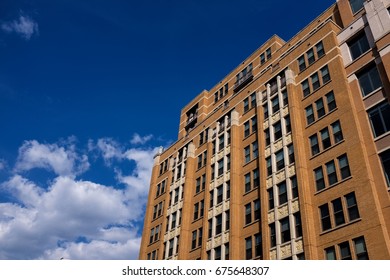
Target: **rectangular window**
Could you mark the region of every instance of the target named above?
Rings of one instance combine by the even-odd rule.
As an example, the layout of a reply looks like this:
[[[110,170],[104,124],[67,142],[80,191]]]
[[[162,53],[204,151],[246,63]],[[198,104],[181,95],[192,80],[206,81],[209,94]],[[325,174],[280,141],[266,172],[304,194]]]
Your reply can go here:
[[[288,149],[288,153],[289,163],[290,164],[294,163],[295,161],[294,149],[293,144],[291,144],[286,148]]]
[[[343,140],[343,136],[341,128],[340,123],[341,122],[337,121],[331,124],[333,136],[334,142],[335,144]]]
[[[250,191],[251,189],[251,178],[250,173],[248,173],[244,175],[245,183],[245,193]]]
[[[221,246],[219,246],[215,248],[214,251],[214,260],[221,260]]]
[[[224,187],[221,186],[217,187],[217,205],[223,201],[223,188]]]
[[[312,85],[313,91],[314,91],[320,87],[320,83],[318,73],[313,74],[311,77],[310,76]]]
[[[173,254],[174,243],[174,239],[171,239],[169,242],[169,243],[168,257],[171,257]]]
[[[251,119],[252,124],[252,128],[250,129],[252,129],[252,133],[256,131],[257,131],[257,118],[256,116]]]
[[[315,102],[317,111],[317,118],[320,118],[325,115],[325,110],[322,98],[320,99]]]
[[[298,177],[294,176],[290,178],[292,191],[292,197],[293,199],[298,197],[298,185],[297,178]]]
[[[244,113],[248,111],[249,109],[249,101],[247,97],[244,101]]]
[[[326,168],[327,172],[328,180],[329,185],[332,185],[338,182],[338,178],[337,177],[335,165],[333,160],[327,163],[326,164]]]
[[[361,10],[364,6],[364,4],[365,0],[349,0],[349,1],[351,8],[351,9],[354,14]]]
[[[390,104],[386,102],[378,105],[368,111],[368,114],[373,132],[374,136],[375,137],[379,137],[379,136],[384,134],[389,131],[390,131]]]
[[[304,71],[306,68],[305,56],[303,54],[302,56],[298,58],[298,62],[299,68],[300,71]]]
[[[294,214],[295,226],[295,232],[296,238],[303,236],[302,235],[302,228],[300,212],[298,212]]]
[[[194,206],[194,215],[193,220],[197,220],[199,216],[199,203],[195,203]]]
[[[250,224],[252,222],[251,213],[251,203],[249,203],[245,205],[245,225]]]
[[[283,149],[279,151],[280,152],[275,153],[276,163],[276,171],[278,171],[284,168],[285,166],[284,156]]]
[[[225,260],[229,260],[230,259],[229,254],[229,243],[225,243],[224,247],[225,245]]]
[[[291,240],[290,228],[289,217],[287,217],[280,220],[281,232],[281,241],[282,243],[287,242]]]
[[[320,70],[322,78],[322,82],[323,84],[327,83],[331,79],[329,71],[328,66],[326,66],[321,69]]]
[[[261,65],[265,63],[266,62],[265,55],[263,52],[260,56],[260,61]]]
[[[278,122],[273,125],[274,131],[274,140],[275,142],[282,137],[281,121],[280,123],[280,121]]]
[[[210,191],[210,208],[213,207],[214,197],[214,191]]]
[[[340,244],[339,243],[339,248],[340,252],[341,260],[352,260],[352,258],[349,243],[348,241],[347,241]]]
[[[352,221],[356,219],[360,218],[356,199],[355,194],[354,192],[350,193],[345,196],[345,199],[347,206],[348,215],[349,221]]]
[[[333,91],[330,92],[325,96],[327,101],[328,111],[329,112],[330,112],[336,108],[337,108],[337,107]]]
[[[266,50],[266,54],[267,60],[271,58],[272,57],[271,48],[269,48]]]
[[[332,246],[325,249],[325,255],[327,260],[336,260],[336,255],[334,246]]]
[[[268,176],[272,175],[272,162],[271,157],[269,157],[267,158],[266,159],[267,175]]]
[[[258,258],[262,256],[262,238],[260,233],[256,234],[255,233],[254,239],[255,237],[255,258]]]
[[[221,151],[224,147],[225,146],[224,141],[224,135],[223,135],[219,137],[219,151]]]
[[[227,169],[225,170],[230,171],[231,166],[230,155],[230,154],[226,156],[227,165]]]
[[[266,103],[263,107],[264,115],[264,119],[267,119],[269,116],[268,106]]]
[[[331,222],[330,215],[329,211],[328,204],[325,204],[319,207],[320,211],[321,223],[322,227],[322,231],[325,231],[331,228]]]
[[[270,135],[269,128],[268,128],[264,131],[265,135],[265,142],[266,146],[270,145]]]
[[[335,223],[336,227],[337,226],[341,225],[345,223],[345,219],[343,210],[342,203],[340,198],[338,198],[332,201],[333,211]]]
[[[385,151],[380,154],[380,158],[382,163],[383,170],[386,182],[387,182],[388,187],[390,187],[390,150],[386,150],[388,151]]]
[[[331,142],[328,128],[324,128],[326,129],[322,129],[320,132],[322,144],[323,151],[324,150],[330,147],[331,146]]]
[[[244,148],[244,156],[245,158],[244,163],[246,163],[250,162],[250,146],[248,146]]]
[[[314,122],[315,121],[314,117],[314,113],[312,105],[309,105],[309,106],[305,108],[306,116],[307,123],[308,125]]]
[[[346,155],[341,155],[343,156],[338,157],[340,171],[341,177],[341,179],[343,179],[347,178],[351,176],[351,174],[349,166],[348,159]]]
[[[225,231],[229,230],[230,228],[230,212],[228,209],[225,213]]]
[[[323,44],[324,43],[320,42],[319,43],[315,45],[317,54],[317,58],[318,58],[322,57],[325,53],[324,49]]]
[[[278,187],[279,205],[281,205],[287,202],[287,191],[286,182],[284,182],[280,183],[277,187]]]
[[[361,33],[360,33],[347,43],[349,48],[352,60],[354,60],[363,54],[370,49],[369,43],[365,33],[363,30]]]
[[[291,131],[291,126],[290,117],[289,115],[284,118],[285,122],[286,133],[292,132]]]
[[[260,200],[258,199],[254,201],[254,218],[255,222],[256,220],[260,220],[261,216],[260,204]]]
[[[196,230],[192,232],[192,238],[191,249],[195,249],[197,246],[197,230]]]
[[[304,80],[301,84],[304,98],[305,97],[308,96],[310,93],[310,89],[308,79]],[[318,76],[317,77],[318,79]]]
[[[367,260],[369,259],[367,250],[364,238],[363,236],[355,239],[353,239],[355,249],[356,259],[359,260]]]
[[[311,49],[306,53],[307,57],[309,66],[310,65],[315,62],[314,51],[315,50]]]
[[[202,167],[202,161],[203,161],[202,157],[203,155],[202,154],[198,156],[197,161],[197,167],[198,169]]]
[[[250,95],[251,107],[254,108],[256,107],[256,93],[253,93]]]
[[[268,194],[269,210],[275,209],[274,208],[274,199],[273,188],[271,188],[267,190]]]
[[[218,176],[221,176],[223,173],[224,162],[223,159],[219,161],[218,162]]]
[[[215,234],[217,235],[221,233],[222,231],[222,214],[218,214],[220,215],[216,216],[216,230]]]
[[[279,103],[279,97],[277,96],[271,100],[272,106],[272,113],[274,114],[279,111],[280,108]]]
[[[252,155],[253,155],[252,157],[253,159],[258,157],[258,145],[257,141],[256,141],[252,143]]]
[[[377,89],[383,86],[380,78],[379,73],[375,64],[372,64],[372,65],[364,69],[364,70],[357,74],[357,76],[362,94],[364,96],[366,96]]]
[[[283,103],[283,107],[287,106],[288,104],[288,94],[287,90],[284,90],[282,93]]]
[[[246,256],[246,260],[248,260],[252,259],[252,237],[249,237],[245,239],[245,248]]]
[[[244,123],[244,137],[246,137],[250,135],[250,125],[249,121],[248,121]]]
[[[260,184],[259,171],[260,170],[257,169],[253,170],[253,188],[255,188],[259,186]]]
[[[270,240],[271,246],[269,247],[273,247],[276,246],[276,236],[275,223],[273,223],[269,225],[270,233]]]
[[[212,223],[213,225],[212,220],[214,219],[209,219],[208,222],[208,238],[211,238],[212,236],[212,231],[213,233],[212,227]]]
[[[198,236],[198,245],[199,247],[202,246],[203,229],[202,226],[200,229],[199,227]]]
[[[313,156],[320,152],[318,141],[317,134],[312,135],[309,139],[310,141],[310,143],[312,156]]]

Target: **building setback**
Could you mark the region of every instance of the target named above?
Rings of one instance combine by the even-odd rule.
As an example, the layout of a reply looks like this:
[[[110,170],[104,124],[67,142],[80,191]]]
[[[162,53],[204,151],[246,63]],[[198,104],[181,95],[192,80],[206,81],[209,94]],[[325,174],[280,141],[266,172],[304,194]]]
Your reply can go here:
[[[223,259],[390,259],[390,107],[389,103],[390,47],[390,0],[339,0],[286,43],[275,34],[213,88],[198,95],[181,112],[178,141],[155,156],[139,259]]]

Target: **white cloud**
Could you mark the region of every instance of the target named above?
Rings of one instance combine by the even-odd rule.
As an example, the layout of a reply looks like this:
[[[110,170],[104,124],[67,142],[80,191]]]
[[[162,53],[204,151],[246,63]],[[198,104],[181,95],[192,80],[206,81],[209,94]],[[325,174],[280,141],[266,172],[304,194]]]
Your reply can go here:
[[[54,171],[57,175],[64,176],[74,176],[82,173],[89,169],[88,157],[85,155],[78,155],[75,148],[75,145],[71,143],[66,143],[66,146],[60,146],[57,144],[41,144],[35,140],[27,141],[19,148],[19,153],[15,169],[17,172],[30,170],[36,168],[42,168]]]
[[[141,240],[139,234],[139,224],[143,219],[144,209],[148,193],[150,176],[156,149],[126,149],[115,142],[100,139],[97,146],[104,150],[102,157],[107,159],[117,157],[133,163],[134,168],[128,172],[122,172],[119,165],[114,166],[117,173],[118,186],[108,186],[85,180],[77,180],[73,177],[68,175],[77,170],[83,165],[82,157],[78,156],[74,146],[66,142],[54,144],[41,144],[36,141],[25,142],[19,150],[19,154],[16,171],[22,171],[34,168],[44,168],[54,170],[59,177],[49,182],[47,186],[40,186],[19,174],[15,174],[7,181],[0,185],[0,194],[5,192],[12,197],[12,202],[0,203],[0,259],[134,259],[138,257],[138,251]]]
[[[6,168],[7,164],[5,160],[4,159],[0,159],[0,171]]]
[[[153,135],[148,135],[141,137],[139,134],[135,133],[134,135],[133,133],[133,137],[130,141],[130,143],[135,145],[137,144],[141,144],[141,145],[146,143],[152,139],[153,137]]]
[[[114,140],[110,138],[102,138],[97,141],[96,148],[90,141],[89,146],[89,150],[93,147],[98,149],[101,153],[104,160],[106,164],[110,166],[112,164],[112,160],[114,159],[121,160],[123,157],[123,149],[119,143]]]
[[[2,30],[3,30],[9,33],[16,33],[26,40],[30,40],[33,35],[38,33],[39,31],[38,27],[38,23],[28,16],[22,15],[20,15],[18,19],[15,20],[10,22],[6,22],[1,25]]]

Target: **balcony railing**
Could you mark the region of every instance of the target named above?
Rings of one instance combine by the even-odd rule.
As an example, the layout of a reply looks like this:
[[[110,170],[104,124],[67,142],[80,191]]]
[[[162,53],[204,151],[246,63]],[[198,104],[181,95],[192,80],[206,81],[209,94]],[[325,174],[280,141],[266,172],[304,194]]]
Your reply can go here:
[[[234,85],[234,92],[238,92],[241,89],[252,80],[253,76],[252,70],[243,76],[238,79]]]

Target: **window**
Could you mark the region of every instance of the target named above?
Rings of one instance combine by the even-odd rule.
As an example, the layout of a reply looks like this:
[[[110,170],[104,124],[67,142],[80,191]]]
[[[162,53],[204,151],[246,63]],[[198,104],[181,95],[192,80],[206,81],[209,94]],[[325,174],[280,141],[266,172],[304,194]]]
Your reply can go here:
[[[217,175],[218,174],[217,176],[221,176],[223,173],[224,161],[223,159],[219,161],[218,162],[218,171]]]
[[[219,246],[215,248],[214,251],[214,260],[221,260],[221,246]]]
[[[293,144],[289,144],[291,145],[287,146],[288,152],[289,164],[291,164],[295,162],[294,149]]]
[[[325,256],[327,260],[336,260],[336,255],[334,246],[332,246],[325,249]]]
[[[156,197],[157,197],[163,194],[164,192],[165,194],[166,188],[166,180],[163,181],[159,184],[157,186]]]
[[[269,117],[268,106],[266,103],[263,107],[264,117],[264,119],[267,119]]]
[[[324,43],[320,42],[319,43],[315,45],[317,53],[317,58],[318,58],[322,57],[325,53],[324,49],[323,44]]]
[[[317,114],[317,118],[320,118],[325,115],[325,110],[322,98],[320,99],[315,102],[316,104]]]
[[[382,84],[380,78],[379,73],[375,64],[373,64],[363,70],[359,73],[357,75],[361,91],[363,96],[367,96],[369,94],[382,86]]]
[[[253,179],[253,188],[255,188],[259,186],[260,184],[259,171],[260,170],[256,169],[252,171]]]
[[[322,78],[322,82],[323,84],[327,83],[331,79],[329,71],[328,66],[326,66],[320,69],[320,70]]]
[[[302,228],[300,212],[298,212],[294,214],[295,228],[295,234],[296,238],[298,238],[302,236]]]
[[[270,132],[268,127],[264,132],[265,134],[265,142],[266,146],[270,145]]]
[[[355,14],[356,13],[364,7],[364,4],[365,0],[349,0],[350,5],[353,13]]]
[[[223,187],[222,185],[218,187],[217,188],[217,205],[223,201]]]
[[[318,73],[314,73],[310,78],[311,78],[312,87],[313,91],[314,91],[320,87],[320,83]]]
[[[310,140],[311,151],[312,155],[313,156],[320,152],[318,141],[317,134],[313,134],[315,135],[310,136],[309,140]]]
[[[176,226],[177,211],[176,213],[175,211],[172,215],[171,222],[171,226],[170,228],[171,230],[175,228]]]
[[[224,147],[225,145],[224,142],[224,138],[225,138],[223,134],[222,136],[220,136],[218,140],[219,140],[219,148],[218,148],[220,152]]]
[[[171,257],[173,254],[174,241],[174,237],[173,239],[169,240],[169,246],[168,253],[168,257]]]
[[[284,160],[284,156],[283,149],[279,151],[280,152],[275,153],[276,163],[276,171],[278,171],[284,168],[285,164]]]
[[[320,167],[314,170],[314,171],[316,183],[316,187],[317,191],[321,190],[325,188],[325,181],[324,179],[322,167]]]
[[[248,111],[252,108],[255,108],[256,106],[256,93],[252,93],[250,96],[245,99],[244,100],[244,113]]]
[[[283,103],[283,107],[287,106],[288,104],[288,95],[287,90],[284,90],[282,93]]]
[[[356,199],[355,194],[353,191],[352,193],[350,193],[345,196],[345,200],[347,205],[348,217],[349,221],[352,221],[357,219],[360,218]]]
[[[248,146],[244,148],[244,153],[245,161],[243,162],[248,163],[250,160],[250,146]]]
[[[250,96],[251,106],[251,108],[255,108],[256,106],[256,93],[252,93]]]
[[[388,150],[380,154],[380,158],[381,160],[384,173],[384,174],[388,187],[390,187],[390,150]]]
[[[224,248],[225,246],[225,260],[229,260],[229,243],[225,243]]]
[[[160,225],[159,225],[154,228],[152,228],[150,234],[150,238],[149,242],[150,244],[155,242],[159,239]]]
[[[348,43],[349,48],[352,60],[354,60],[370,49],[369,43],[365,33],[363,30],[361,33],[360,33]]]
[[[290,178],[292,191],[292,197],[293,199],[298,197],[298,184],[296,176],[294,176]]]
[[[340,171],[341,177],[341,179],[343,179],[347,178],[351,176],[351,173],[349,167],[348,159],[346,155],[341,155],[343,156],[338,157]]]
[[[250,122],[248,121],[244,123],[244,137],[246,137],[250,135]]]
[[[291,131],[291,126],[290,117],[289,115],[284,118],[285,122],[286,133],[292,132]]]
[[[260,233],[257,234],[256,233],[254,237],[255,241],[255,258],[258,258],[262,256],[262,238]]]
[[[365,241],[363,236],[355,239],[353,239],[356,257],[357,260],[367,260],[369,259],[366,247]]]
[[[341,255],[341,260],[352,260],[352,258],[349,243],[348,241],[347,241],[340,244],[339,245],[340,257]]]
[[[230,154],[226,156],[227,166],[226,170],[229,171],[230,171],[231,166],[230,155]]]
[[[230,211],[228,210],[226,211],[225,212],[225,231],[229,230],[230,228]]]
[[[328,204],[323,204],[325,205],[320,206],[320,214],[322,229],[322,231],[325,231],[331,228],[331,222],[330,215],[329,211]]]
[[[273,188],[271,188],[267,190],[268,194],[268,203],[269,201],[268,205],[269,205],[268,209],[270,210],[274,209],[274,199]]]
[[[277,185],[278,189],[279,205],[281,205],[287,202],[288,198],[287,197],[287,191],[286,182],[282,182],[278,186]]]
[[[334,217],[335,222],[335,226],[337,226],[341,225],[345,223],[345,219],[343,210],[342,203],[340,198],[333,200],[332,202]]]
[[[153,220],[161,216],[162,215],[163,207],[163,202],[162,202],[158,203],[158,204],[154,206],[153,215]]]
[[[266,54],[267,60],[271,58],[272,56],[271,52],[271,48],[269,48],[266,50]]]
[[[267,175],[268,176],[272,175],[272,162],[271,157],[269,157],[267,158],[266,159]]]
[[[222,214],[220,214],[215,218],[216,220],[216,229],[215,234],[217,235],[221,233],[222,231]]]
[[[249,237],[245,239],[245,246],[246,256],[246,260],[252,259],[252,237]]]
[[[252,222],[251,215],[251,203],[249,203],[245,205],[245,225],[250,224]]]
[[[372,130],[373,130],[374,137],[378,137],[389,131],[390,131],[390,107],[389,103],[382,103],[367,111],[370,121]]]
[[[334,142],[335,144],[343,140],[343,136],[341,128],[340,123],[341,122],[337,121],[331,124],[333,136]]]
[[[244,175],[245,183],[245,192],[249,192],[251,189],[251,175],[252,174],[248,173]]]
[[[309,65],[312,65],[310,64],[314,63],[315,59],[314,55],[314,51],[315,50],[311,49],[306,53]]]
[[[302,71],[306,69],[306,66],[305,57],[303,54],[302,56],[298,58],[299,71]]]
[[[338,180],[335,165],[334,161],[333,160],[327,163],[326,164],[326,168],[327,172],[328,180],[329,185],[332,185],[338,182]]]
[[[247,112],[249,109],[249,101],[250,100],[246,99],[244,101],[244,112]]]
[[[279,111],[280,108],[279,103],[279,97],[277,96],[271,100],[272,106],[272,113],[274,114]]]
[[[203,217],[204,213],[204,200],[202,200],[199,202],[194,204],[194,220],[196,220]]]
[[[307,123],[308,125],[314,122],[315,118],[314,120],[314,113],[312,105],[311,105],[307,107],[306,107],[305,111],[306,113],[306,117]]]
[[[258,156],[258,145],[257,141],[256,141],[252,143],[252,159],[257,158]]]
[[[253,202],[254,204],[254,221],[259,220],[260,220],[261,216],[260,201],[259,199],[258,199]]]
[[[310,93],[310,89],[308,79],[304,80],[301,84],[304,97],[308,96]],[[318,79],[318,76],[317,77]]]
[[[209,219],[208,222],[208,238],[211,238],[212,237],[212,233],[213,231],[212,226],[213,222],[211,221],[214,219]]]
[[[192,232],[192,238],[191,249],[194,249],[201,246],[202,244],[202,236],[203,232],[202,227]]]
[[[325,95],[327,101],[328,111],[329,112],[333,110],[337,107],[333,91],[329,92],[329,93]]]
[[[269,226],[270,232],[270,240],[271,246],[269,247],[273,247],[276,246],[276,236],[275,223],[271,223]]]
[[[281,121],[280,123],[280,121],[278,122],[273,125],[274,131],[274,141],[276,141],[282,137]]]
[[[287,217],[280,220],[281,234],[281,242],[283,243],[287,242],[291,240],[290,228],[289,217]]]
[[[322,144],[322,147],[324,150],[330,147],[331,146],[331,142],[329,134],[328,128],[326,128],[320,131],[320,132]]]
[[[265,55],[263,52],[260,56],[260,61],[261,65],[265,63],[266,62]]]

